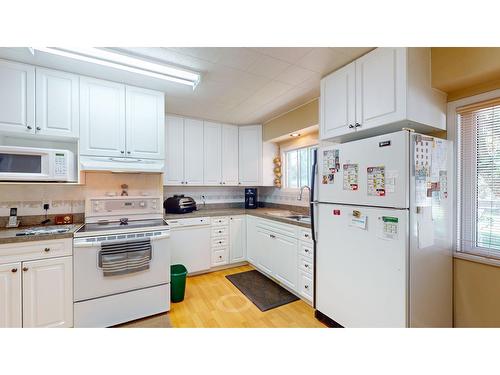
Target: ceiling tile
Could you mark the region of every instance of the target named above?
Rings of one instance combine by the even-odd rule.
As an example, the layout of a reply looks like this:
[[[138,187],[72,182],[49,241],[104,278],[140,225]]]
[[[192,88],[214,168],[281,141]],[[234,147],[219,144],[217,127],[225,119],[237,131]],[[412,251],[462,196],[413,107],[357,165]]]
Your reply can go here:
[[[205,60],[210,62],[215,63],[219,60],[222,48],[218,47],[171,47],[167,48],[178,53]]]
[[[291,65],[281,60],[280,60],[264,55],[260,55],[258,59],[251,65],[247,71],[250,73],[273,79]]]
[[[312,70],[319,73],[323,76],[341,67],[347,63],[351,61],[349,57],[343,54],[340,49],[326,48],[314,48],[297,62],[297,65],[306,69]]]
[[[316,72],[309,70],[293,65],[292,65],[281,73],[275,78],[278,81],[286,83],[294,86],[300,84],[305,81],[312,77],[316,77],[320,78],[320,74]]]
[[[262,47],[260,48],[255,48],[255,50],[261,53],[284,61],[293,64],[295,63],[313,49],[312,47]]]
[[[217,63],[237,69],[243,70],[247,70],[257,59],[260,55],[256,52],[249,48],[237,48],[228,47],[224,48],[220,48],[221,52]]]

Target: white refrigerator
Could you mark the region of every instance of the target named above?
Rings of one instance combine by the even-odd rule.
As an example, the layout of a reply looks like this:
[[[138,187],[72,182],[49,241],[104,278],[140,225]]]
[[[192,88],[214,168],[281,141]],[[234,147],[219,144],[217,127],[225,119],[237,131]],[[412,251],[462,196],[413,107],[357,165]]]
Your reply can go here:
[[[315,300],[316,316],[336,325],[347,327],[452,327],[452,211],[453,207],[452,184],[452,144],[448,141],[403,130],[395,133],[319,148],[317,153],[316,186],[312,195],[313,225],[315,244]]]

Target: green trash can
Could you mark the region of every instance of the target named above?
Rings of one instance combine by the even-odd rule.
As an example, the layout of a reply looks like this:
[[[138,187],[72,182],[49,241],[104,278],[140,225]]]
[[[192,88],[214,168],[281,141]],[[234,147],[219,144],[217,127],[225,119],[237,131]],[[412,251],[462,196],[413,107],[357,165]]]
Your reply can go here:
[[[188,272],[185,266],[180,264],[171,265],[171,302],[180,302],[184,300],[186,281],[187,274]]]

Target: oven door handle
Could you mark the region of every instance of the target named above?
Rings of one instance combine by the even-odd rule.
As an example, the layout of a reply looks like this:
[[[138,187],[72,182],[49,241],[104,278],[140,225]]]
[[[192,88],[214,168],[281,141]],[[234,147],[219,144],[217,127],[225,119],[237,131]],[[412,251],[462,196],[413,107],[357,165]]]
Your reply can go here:
[[[92,247],[101,246],[101,242],[94,241],[86,242],[82,242],[84,241],[80,242],[74,242],[73,247],[76,248],[88,248]],[[141,239],[145,239],[149,238],[152,242],[158,240],[165,239],[170,237],[170,233],[164,233],[164,234],[148,237],[141,237]],[[132,239],[128,238],[116,242],[128,242]]]

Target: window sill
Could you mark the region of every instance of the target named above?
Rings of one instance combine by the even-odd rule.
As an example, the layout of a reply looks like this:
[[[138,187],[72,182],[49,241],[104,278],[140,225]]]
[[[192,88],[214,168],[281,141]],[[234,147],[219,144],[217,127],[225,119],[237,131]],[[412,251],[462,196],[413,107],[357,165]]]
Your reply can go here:
[[[474,262],[493,266],[500,267],[500,259],[489,258],[477,255],[470,254],[461,252],[454,252],[453,255],[454,258],[461,259]]]

